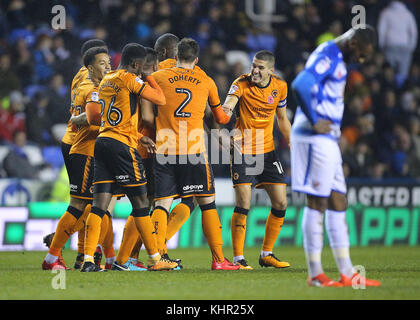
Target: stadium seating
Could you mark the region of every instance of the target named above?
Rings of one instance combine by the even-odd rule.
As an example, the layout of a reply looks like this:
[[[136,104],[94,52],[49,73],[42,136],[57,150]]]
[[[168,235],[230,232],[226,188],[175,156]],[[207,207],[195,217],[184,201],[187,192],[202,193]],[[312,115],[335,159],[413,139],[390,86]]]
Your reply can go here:
[[[64,163],[64,162],[60,147],[56,146],[47,146],[42,149],[42,155],[45,162],[51,165],[52,168],[56,170],[60,170]]]

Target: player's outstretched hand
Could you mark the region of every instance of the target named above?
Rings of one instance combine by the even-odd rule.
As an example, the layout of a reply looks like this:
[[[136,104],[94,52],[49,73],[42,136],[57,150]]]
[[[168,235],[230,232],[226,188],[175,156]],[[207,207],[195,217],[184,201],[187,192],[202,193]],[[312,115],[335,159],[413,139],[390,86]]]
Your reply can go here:
[[[331,127],[332,123],[330,120],[320,119],[313,125],[313,129],[314,129],[316,133],[320,134],[324,134],[328,133],[332,130]]]
[[[141,136],[143,137],[139,140],[143,147],[145,147],[149,153],[155,153],[157,149],[156,150],[156,146],[152,139],[146,136]]]
[[[222,109],[225,113],[227,116],[231,117],[232,115],[232,110],[229,106],[225,105],[222,105]]]

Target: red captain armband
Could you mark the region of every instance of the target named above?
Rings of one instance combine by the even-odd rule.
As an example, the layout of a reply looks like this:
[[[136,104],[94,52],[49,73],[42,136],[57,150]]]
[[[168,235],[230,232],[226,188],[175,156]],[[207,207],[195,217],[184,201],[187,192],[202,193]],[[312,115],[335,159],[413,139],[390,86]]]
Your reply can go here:
[[[87,120],[90,125],[94,125],[99,126],[101,125],[101,106],[99,103],[95,102],[89,102],[86,106],[86,114]]]
[[[225,124],[229,123],[230,119],[230,118],[223,110],[220,105],[219,105],[215,107],[211,107],[211,110],[215,119],[218,124]]]

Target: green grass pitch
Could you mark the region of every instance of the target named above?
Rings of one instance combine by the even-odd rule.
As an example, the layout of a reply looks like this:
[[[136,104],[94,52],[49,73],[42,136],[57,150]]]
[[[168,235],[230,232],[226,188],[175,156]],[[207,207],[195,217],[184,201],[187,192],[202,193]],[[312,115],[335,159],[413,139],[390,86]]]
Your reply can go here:
[[[47,252],[0,252],[0,300],[17,299],[41,300],[72,299],[131,299],[154,300],[285,300],[290,299],[309,300],[313,299],[356,300],[420,299],[420,247],[398,246],[391,247],[374,246],[370,247],[355,247],[351,249],[353,265],[361,265],[365,267],[367,277],[380,280],[383,286],[377,288],[369,288],[356,290],[352,288],[313,288],[306,285],[307,272],[303,248],[287,247],[276,248],[275,253],[278,257],[291,263],[291,267],[286,269],[261,268],[258,264],[259,248],[246,248],[245,252],[249,264],[255,268],[251,271],[211,271],[210,250],[206,248],[182,249],[170,250],[170,256],[182,259],[184,269],[180,271],[160,272],[131,272],[83,273],[76,271],[65,271],[65,289],[53,289],[52,284],[56,275],[49,271],[41,271],[41,264]],[[330,248],[325,248],[323,254],[324,271],[334,280],[339,277]],[[63,254],[67,264],[72,266],[76,255],[74,251],[64,250]],[[230,247],[223,250],[228,258],[233,254]],[[143,249],[139,257],[143,262],[147,258]]]

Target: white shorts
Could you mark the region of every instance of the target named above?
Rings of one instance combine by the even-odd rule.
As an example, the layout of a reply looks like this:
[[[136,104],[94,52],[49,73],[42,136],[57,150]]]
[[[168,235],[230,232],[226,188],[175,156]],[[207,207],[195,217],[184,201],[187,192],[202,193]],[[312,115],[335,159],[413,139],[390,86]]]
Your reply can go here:
[[[341,152],[337,143],[331,139],[323,138],[311,142],[303,141],[296,139],[291,139],[291,182],[293,191],[305,193],[311,195],[322,197],[329,197],[332,191],[346,194],[347,190],[342,165],[342,161]]]

